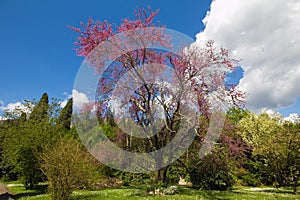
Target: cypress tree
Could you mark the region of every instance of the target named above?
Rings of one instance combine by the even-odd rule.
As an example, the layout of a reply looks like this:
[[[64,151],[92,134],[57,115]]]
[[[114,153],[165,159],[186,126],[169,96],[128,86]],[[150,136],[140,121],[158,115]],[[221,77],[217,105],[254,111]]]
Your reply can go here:
[[[18,123],[22,123],[26,121],[27,117],[26,113],[24,112],[23,111],[21,115],[18,119]]]
[[[65,106],[62,110],[58,118],[58,124],[60,124],[64,129],[69,130],[70,130],[71,125],[71,121],[73,109],[73,100],[74,99],[70,98]]]
[[[29,119],[31,120],[38,121],[42,121],[48,119],[48,114],[49,102],[47,93],[44,93],[41,98],[37,105],[34,108],[31,114],[30,115]]]

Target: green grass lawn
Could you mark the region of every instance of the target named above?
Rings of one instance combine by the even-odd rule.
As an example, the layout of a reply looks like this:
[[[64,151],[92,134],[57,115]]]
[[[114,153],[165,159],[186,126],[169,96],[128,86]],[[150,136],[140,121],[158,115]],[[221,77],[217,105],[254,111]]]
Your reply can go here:
[[[140,187],[126,187],[115,189],[104,189],[92,191],[85,191],[83,190],[75,191],[72,196],[72,199],[76,200],[80,200],[84,199],[89,200],[145,200],[157,200],[161,199],[166,200],[213,200],[219,199],[230,200],[271,200],[275,199],[284,200],[289,200],[291,199],[300,200],[300,195],[295,195],[291,193],[291,190],[285,189],[275,190],[271,188],[258,188],[240,187],[236,187],[230,191],[210,191],[196,190],[191,188],[185,187],[178,187],[179,194],[173,195],[152,195],[146,194],[144,185]],[[35,190],[27,190],[22,186],[18,185],[9,187],[11,191],[15,194],[15,198],[19,200],[51,200],[50,195],[45,194],[46,190],[46,185],[41,185]]]

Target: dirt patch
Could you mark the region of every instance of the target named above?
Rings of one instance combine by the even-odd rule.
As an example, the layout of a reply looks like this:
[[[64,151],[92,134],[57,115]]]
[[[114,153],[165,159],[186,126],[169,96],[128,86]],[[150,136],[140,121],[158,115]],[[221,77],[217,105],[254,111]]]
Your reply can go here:
[[[21,187],[25,185],[23,184],[18,184],[12,183],[14,184],[8,184],[5,186],[9,188],[10,187]]]
[[[6,186],[0,183],[0,200],[13,200],[12,195],[13,195],[8,189]]]
[[[258,188],[254,187],[256,188],[248,188],[243,190],[252,191],[263,191],[261,192],[268,191],[273,191],[277,189],[273,188]]]

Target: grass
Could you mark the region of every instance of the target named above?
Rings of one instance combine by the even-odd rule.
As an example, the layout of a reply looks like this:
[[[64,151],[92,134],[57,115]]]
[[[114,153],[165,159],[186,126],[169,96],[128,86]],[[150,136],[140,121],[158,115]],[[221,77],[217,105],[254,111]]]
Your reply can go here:
[[[72,200],[80,200],[84,199],[89,200],[134,200],[219,200],[271,200],[275,199],[282,200],[300,200],[300,195],[292,194],[290,189],[283,189],[277,190],[270,188],[260,188],[238,187],[233,188],[233,190],[229,191],[210,191],[196,190],[191,188],[185,187],[178,187],[179,194],[173,195],[152,195],[146,194],[145,186],[140,186],[138,187],[124,187],[116,189],[105,189],[90,191],[83,190],[75,191],[72,196]],[[15,199],[20,200],[51,200],[50,196],[46,192],[46,185],[44,184],[38,186],[37,190],[25,190],[24,186],[17,185],[9,187],[11,191],[15,194]]]
[[[7,182],[3,183],[6,184],[11,192],[14,194],[14,198],[17,199],[25,200],[30,199],[28,200],[34,199],[51,200],[51,198],[46,194],[47,190],[47,185],[44,183],[40,184],[36,186],[35,190],[26,190],[24,186],[18,182]]]

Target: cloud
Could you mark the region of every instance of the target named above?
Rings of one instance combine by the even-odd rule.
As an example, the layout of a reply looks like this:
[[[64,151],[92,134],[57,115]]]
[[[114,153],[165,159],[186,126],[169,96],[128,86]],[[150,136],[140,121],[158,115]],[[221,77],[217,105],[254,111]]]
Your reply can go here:
[[[2,101],[0,101],[0,114],[4,114],[2,113],[7,112],[11,113],[15,116],[19,116],[24,112],[28,114],[31,113],[33,106],[32,104],[28,104],[26,105],[21,102],[9,103],[6,106],[5,103]],[[2,120],[6,120],[7,118],[8,117],[0,116],[0,121]]]
[[[295,113],[291,113],[289,116],[284,118],[285,121],[295,122],[299,122],[299,118],[300,118],[299,114]]]
[[[67,103],[69,99],[69,98],[73,97],[73,108],[78,111],[82,109],[86,105],[90,103],[86,94],[79,92],[76,90],[72,90],[72,94],[70,95],[69,95],[66,93],[63,94],[67,96],[67,98],[60,102],[60,105],[63,109]],[[28,114],[30,113],[32,109],[22,103],[23,102],[8,103],[6,106],[4,102],[0,100],[0,111],[6,111],[11,112],[16,110],[20,110],[16,113],[18,114],[22,114],[21,113],[20,111],[24,112],[25,112]],[[7,119],[2,116],[0,116],[0,120],[4,120]]]
[[[23,104],[21,102],[9,103],[6,105],[3,103],[5,102],[1,102],[0,105],[1,103],[0,110],[3,111],[7,111],[11,112],[17,109],[21,110],[26,112],[28,109],[28,107],[27,107]]]
[[[63,108],[64,108],[68,101],[68,99],[72,96],[67,97],[69,98],[63,100],[63,101],[60,102],[60,107]]]
[[[67,92],[64,92],[64,95],[68,97],[64,99],[64,100],[60,102],[60,105],[63,109],[67,103],[68,101],[72,96],[73,100],[73,108],[75,111],[79,111],[86,107],[90,102],[87,95],[85,93],[77,91],[78,90],[73,89],[72,92],[72,94],[68,94]]]
[[[213,39],[218,44],[232,51],[232,56],[239,59],[242,59],[241,64],[243,69],[245,70],[244,75],[239,84],[240,88],[248,93],[247,102],[247,107],[251,109],[258,110],[263,108],[272,109],[282,108],[293,105],[300,94],[298,84],[300,80],[300,28],[299,24],[300,20],[300,4],[299,0],[279,0],[275,1],[271,0],[249,0],[245,1],[237,0],[214,0],[211,5],[211,9],[203,20],[206,26],[203,32],[197,34],[197,43],[200,44],[207,39]]]
[[[78,90],[73,89],[72,92],[72,93],[68,98],[61,102],[61,107],[64,107],[66,104],[69,98],[72,97],[73,99],[73,106],[74,110],[78,110],[77,111],[82,109],[86,105],[90,102],[87,95],[81,92],[76,91]]]
[[[73,89],[72,92],[73,102],[73,106],[75,110],[81,110],[84,106],[85,105],[89,103],[89,101],[87,95],[83,93],[79,92],[78,91]]]

